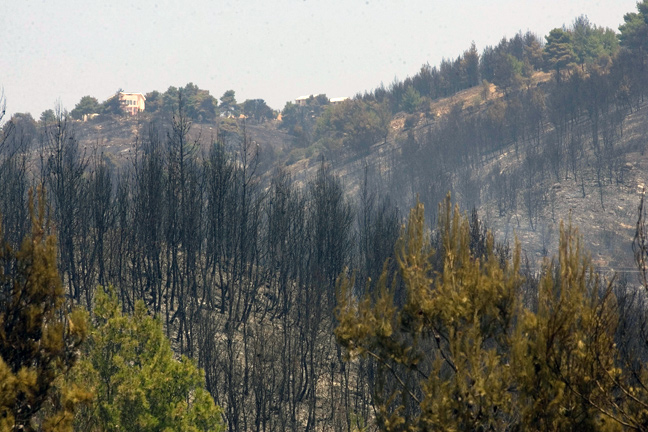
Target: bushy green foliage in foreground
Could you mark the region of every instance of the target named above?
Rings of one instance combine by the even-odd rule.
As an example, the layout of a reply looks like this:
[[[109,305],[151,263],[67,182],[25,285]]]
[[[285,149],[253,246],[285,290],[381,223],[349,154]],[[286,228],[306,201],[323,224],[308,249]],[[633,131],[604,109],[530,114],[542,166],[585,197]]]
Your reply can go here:
[[[163,331],[161,323],[148,314],[143,302],[137,301],[133,315],[122,314],[120,303],[112,289],[105,292],[100,289],[97,294],[92,328],[89,335],[83,358],[73,372],[70,380],[82,383],[94,392],[95,400],[91,407],[80,411],[77,416],[77,426],[79,430],[118,431],[213,431],[223,430],[221,411],[215,404],[211,396],[204,388],[204,374],[192,361],[184,356],[179,360],[175,360],[170,344]]]
[[[137,302],[133,315],[124,315],[120,304],[112,290],[98,290],[91,328],[89,330],[85,311],[68,307],[56,263],[56,240],[45,217],[44,193],[39,193],[37,210],[30,192],[31,234],[25,238],[19,251],[13,251],[4,239],[0,240],[0,432],[17,430],[70,431],[218,431],[223,429],[222,414],[205,388],[203,371],[186,357],[176,360],[159,321],[150,316],[142,302]]]
[[[494,251],[492,236],[488,236],[486,252],[477,257],[471,252],[468,219],[451,207],[449,197],[440,210],[438,250],[433,250],[425,228],[423,205],[418,204],[411,212],[408,224],[397,246],[398,274],[390,285],[390,275],[384,272],[372,293],[359,299],[353,293],[354,281],[343,276],[339,282],[339,296],[337,338],[351,359],[360,356],[375,359],[377,374],[373,388],[380,429],[394,431],[443,430],[535,430],[539,431],[647,429],[648,417],[645,365],[633,374],[624,367],[614,342],[617,321],[616,304],[611,285],[603,282],[594,271],[589,258],[580,248],[578,233],[570,227],[561,227],[558,258],[546,263],[537,294],[526,304],[522,300],[523,280],[520,276],[520,247],[516,247],[510,262],[502,262]],[[404,287],[407,298],[398,305],[392,294],[398,286]]]
[[[87,329],[85,317],[81,310],[70,310],[65,302],[64,291],[56,265],[56,241],[45,218],[44,193],[39,192],[37,209],[31,192],[29,198],[31,222],[31,234],[24,239],[20,250],[13,251],[0,231],[0,431],[24,430],[65,431],[71,430],[74,411],[79,404],[89,401],[90,395],[85,388],[74,383],[67,384],[62,379],[76,361],[78,347],[85,338]]]

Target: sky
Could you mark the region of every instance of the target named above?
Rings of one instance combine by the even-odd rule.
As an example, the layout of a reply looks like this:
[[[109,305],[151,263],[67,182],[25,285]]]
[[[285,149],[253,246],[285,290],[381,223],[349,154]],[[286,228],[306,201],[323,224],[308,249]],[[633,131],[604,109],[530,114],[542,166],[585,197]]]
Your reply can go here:
[[[286,102],[303,95],[324,93],[330,98],[354,95],[416,74],[423,64],[438,65],[443,58],[457,58],[474,41],[479,51],[521,31],[531,31],[542,37],[553,28],[568,25],[579,15],[587,15],[591,23],[617,30],[625,13],[636,11],[636,0],[319,0],[108,0],[0,0],[0,82],[7,104],[7,118],[14,112],[30,112],[37,120],[42,111],[59,105],[70,111],[85,94],[104,101],[120,89],[129,92],[165,91],[169,86],[179,87],[191,82],[218,98],[227,90],[234,89],[238,100],[262,98],[274,109],[282,109]]]

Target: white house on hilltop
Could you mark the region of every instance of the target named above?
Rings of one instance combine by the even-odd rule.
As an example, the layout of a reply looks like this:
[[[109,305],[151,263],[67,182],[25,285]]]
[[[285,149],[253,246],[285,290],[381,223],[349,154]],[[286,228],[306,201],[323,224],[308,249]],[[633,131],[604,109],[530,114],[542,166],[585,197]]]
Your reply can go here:
[[[124,110],[131,115],[134,115],[145,110],[145,103],[146,97],[141,93],[132,93],[120,92],[119,97],[120,102]]]
[[[306,106],[308,99],[315,96],[313,95],[304,95],[306,96],[301,96],[295,99],[295,104],[299,106]]]
[[[350,99],[349,97],[338,97],[336,98],[332,98],[329,100],[331,105],[336,105]]]

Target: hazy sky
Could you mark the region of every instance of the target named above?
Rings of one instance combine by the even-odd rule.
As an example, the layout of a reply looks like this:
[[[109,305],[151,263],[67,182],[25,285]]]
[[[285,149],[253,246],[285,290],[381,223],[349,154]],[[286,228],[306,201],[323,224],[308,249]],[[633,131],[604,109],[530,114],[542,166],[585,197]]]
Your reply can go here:
[[[275,109],[282,109],[285,102],[301,95],[323,93],[330,97],[350,96],[416,73],[423,63],[437,64],[444,58],[457,58],[474,40],[480,53],[485,46],[496,44],[504,36],[511,37],[519,30],[529,30],[543,36],[552,28],[571,23],[577,15],[586,14],[592,23],[617,30],[625,12],[636,11],[636,0],[367,0],[177,0],[173,1],[155,0],[0,0],[0,87],[4,88],[8,112],[30,112],[37,119],[43,110],[54,107],[58,99],[66,109],[72,109],[82,96],[91,95],[103,102],[120,88],[132,92],[164,91],[170,86],[183,86],[190,81],[219,98],[228,89],[235,89],[238,102],[251,98],[263,98]]]

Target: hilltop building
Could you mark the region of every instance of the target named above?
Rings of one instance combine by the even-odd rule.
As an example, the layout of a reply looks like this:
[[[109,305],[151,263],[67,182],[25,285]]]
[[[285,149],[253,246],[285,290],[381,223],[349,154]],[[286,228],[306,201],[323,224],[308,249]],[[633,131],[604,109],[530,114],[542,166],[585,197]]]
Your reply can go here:
[[[145,110],[145,103],[146,97],[141,93],[133,93],[119,92],[119,98],[120,102],[125,112],[129,113],[130,115],[134,115]]]
[[[316,98],[323,94],[313,94],[309,95],[301,96],[295,99],[295,104],[299,106],[305,106],[307,105],[307,101],[311,98]]]
[[[295,104],[299,106],[306,106],[307,102],[307,100],[313,95],[307,95],[305,96],[301,96],[295,99]]]
[[[330,100],[330,104],[332,105],[336,105],[341,103],[350,99],[349,97],[338,97],[336,98],[331,98]]]

